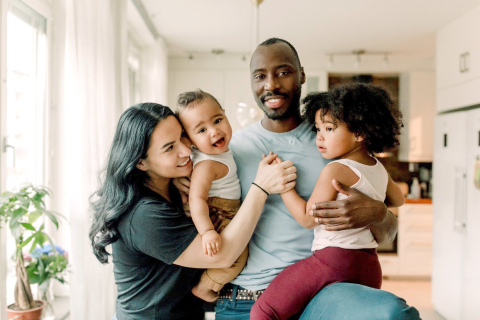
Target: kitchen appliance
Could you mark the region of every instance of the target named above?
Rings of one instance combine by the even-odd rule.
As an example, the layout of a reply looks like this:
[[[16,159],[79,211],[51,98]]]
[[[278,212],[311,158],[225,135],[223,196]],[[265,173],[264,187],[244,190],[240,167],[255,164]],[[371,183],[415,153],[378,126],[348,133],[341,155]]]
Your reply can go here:
[[[480,157],[480,108],[471,108],[460,111],[441,114],[436,117],[435,124],[433,175],[434,184],[433,197],[434,218],[433,233],[432,299],[435,310],[448,320],[475,319],[480,319],[480,190],[475,187],[475,174],[477,157]]]

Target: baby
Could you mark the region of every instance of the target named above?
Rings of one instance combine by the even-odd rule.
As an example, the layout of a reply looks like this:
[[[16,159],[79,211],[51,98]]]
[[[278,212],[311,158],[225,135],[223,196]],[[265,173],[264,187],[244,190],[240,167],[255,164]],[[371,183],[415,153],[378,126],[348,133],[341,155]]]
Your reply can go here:
[[[192,143],[192,159],[194,168],[191,177],[189,200],[190,214],[197,229],[202,238],[202,243],[205,254],[211,256],[216,254],[222,247],[221,238],[219,234],[234,217],[240,206],[241,191],[237,171],[232,152],[228,148],[232,135],[232,129],[223,109],[215,98],[210,94],[199,89],[191,92],[185,92],[178,95],[176,113],[185,131]],[[192,288],[192,293],[203,300],[210,301],[216,300],[219,290],[238,275],[245,265],[248,256],[247,247],[237,260],[230,268],[220,269],[209,269],[205,271],[196,287]],[[215,229],[212,221],[218,221],[220,216],[221,224]]]

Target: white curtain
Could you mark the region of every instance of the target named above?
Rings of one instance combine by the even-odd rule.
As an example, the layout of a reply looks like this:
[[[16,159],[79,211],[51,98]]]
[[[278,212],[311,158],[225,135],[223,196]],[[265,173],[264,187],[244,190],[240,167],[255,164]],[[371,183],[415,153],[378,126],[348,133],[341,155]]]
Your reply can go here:
[[[168,75],[167,71],[168,69],[168,63],[167,48],[163,39],[158,38],[153,45],[147,47],[143,47],[144,55],[144,60],[142,64],[141,91],[143,102],[154,102],[167,105],[168,101],[167,96],[168,89],[167,85]],[[168,106],[173,109],[176,106]]]
[[[71,272],[69,278],[71,320],[96,320],[111,319],[115,309],[116,289],[113,276],[112,263],[105,265],[100,264],[93,254],[88,235],[91,222],[88,197],[98,188],[98,174],[105,162],[113,136],[117,121],[126,103],[124,94],[127,90],[126,67],[126,0],[55,0],[54,5],[55,25],[53,50],[55,57],[53,66],[52,93],[53,109],[56,116],[52,133],[55,139],[52,181],[55,209],[68,217],[69,221],[68,225],[64,224],[56,238],[63,240],[70,249],[70,258]]]

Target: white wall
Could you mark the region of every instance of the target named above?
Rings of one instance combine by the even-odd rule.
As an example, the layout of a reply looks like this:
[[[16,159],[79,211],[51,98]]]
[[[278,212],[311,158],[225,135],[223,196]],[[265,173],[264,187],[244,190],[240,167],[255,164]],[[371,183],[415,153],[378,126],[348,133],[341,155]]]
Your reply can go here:
[[[214,95],[226,110],[227,115],[234,131],[241,127],[236,115],[239,101],[245,102],[255,107],[258,112],[256,119],[261,119],[261,112],[255,104],[250,87],[249,56],[244,61],[241,56],[207,56],[203,55],[192,59],[185,57],[169,57],[169,76],[168,105],[174,110],[177,94],[199,88]],[[328,58],[323,55],[316,58],[309,57],[303,60],[300,53],[300,58],[306,74],[307,82],[302,89],[302,95],[307,94],[307,88],[313,89],[309,85],[309,78],[318,78],[318,86],[317,91],[324,91],[328,89],[328,73],[407,73],[417,71],[425,71],[430,72],[434,70],[434,61],[432,57],[417,58],[406,56],[390,56],[388,66],[383,66],[383,57],[375,56],[363,57],[358,69],[353,68],[353,58],[348,56],[335,59],[333,66],[327,70]]]

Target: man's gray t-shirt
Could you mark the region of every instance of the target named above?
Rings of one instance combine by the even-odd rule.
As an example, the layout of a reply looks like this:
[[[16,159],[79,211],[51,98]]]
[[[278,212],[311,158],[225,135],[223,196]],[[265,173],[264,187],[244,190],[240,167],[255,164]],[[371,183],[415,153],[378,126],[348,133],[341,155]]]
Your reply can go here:
[[[312,192],[321,171],[328,161],[323,158],[317,148],[315,142],[316,133],[312,131],[313,126],[307,122],[303,122],[297,128],[285,133],[274,133],[263,128],[260,121],[234,133],[230,144],[237,166],[242,192],[242,201],[248,192],[254,179],[263,154],[267,154],[271,151],[278,154],[281,159],[292,161],[297,169],[296,191],[303,199],[308,200]],[[276,275],[290,265],[311,255],[311,249],[313,237],[313,230],[306,229],[296,222],[284,204],[280,195],[269,195],[259,221],[249,244],[249,257],[246,265],[241,274],[231,282],[250,290],[257,290],[264,289],[269,285]]]

